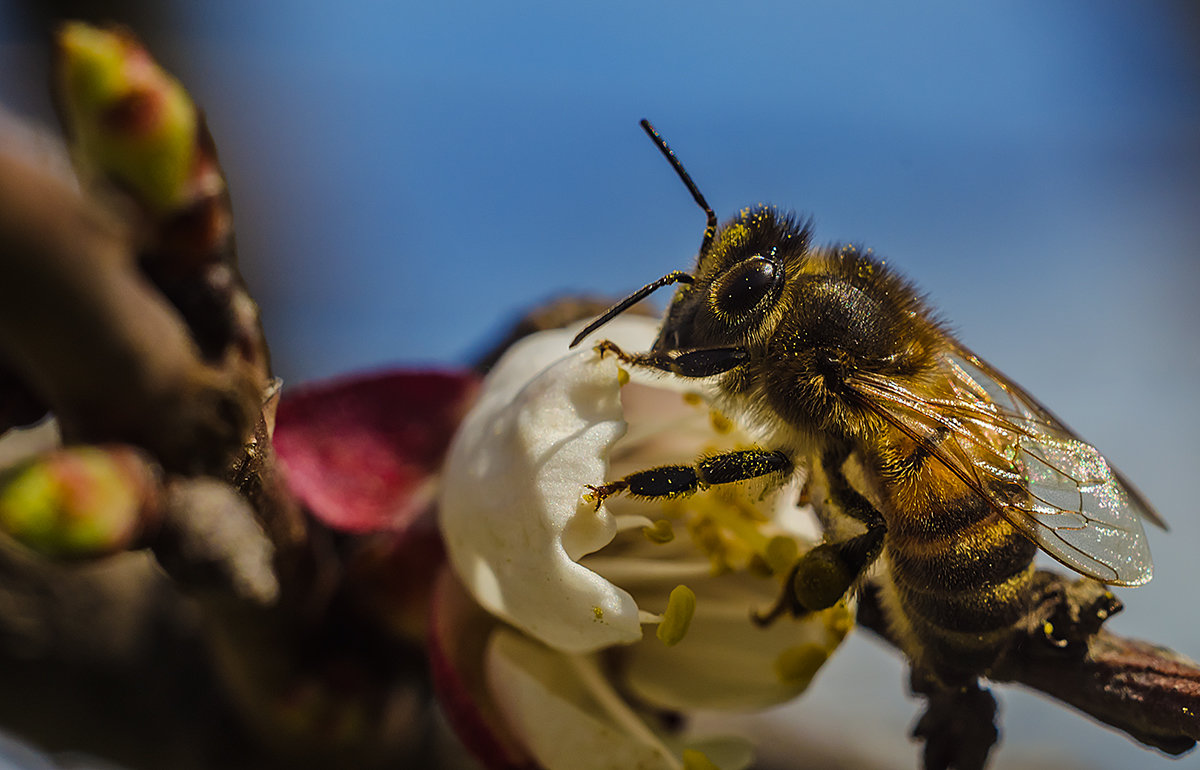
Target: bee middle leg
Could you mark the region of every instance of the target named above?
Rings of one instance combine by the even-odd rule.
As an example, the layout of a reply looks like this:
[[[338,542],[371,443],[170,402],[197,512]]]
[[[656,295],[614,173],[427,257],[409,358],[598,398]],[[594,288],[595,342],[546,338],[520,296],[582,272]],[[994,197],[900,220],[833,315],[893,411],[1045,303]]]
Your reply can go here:
[[[589,486],[598,508],[606,498],[619,493],[626,493],[634,497],[652,499],[667,499],[691,494],[704,487],[738,482],[775,475],[785,478],[792,473],[794,466],[789,456],[783,452],[757,449],[724,452],[703,458],[694,465],[667,465],[632,473],[618,480],[599,486]]]
[[[802,555],[788,573],[780,597],[767,612],[751,614],[755,623],[766,626],[785,614],[796,617],[831,607],[843,598],[863,573],[881,554],[886,527],[883,517],[867,499],[853,487],[845,477],[842,467],[850,452],[845,447],[833,447],[821,457],[827,479],[829,496],[843,513],[859,521],[867,527],[865,533],[842,540],[820,544]]]

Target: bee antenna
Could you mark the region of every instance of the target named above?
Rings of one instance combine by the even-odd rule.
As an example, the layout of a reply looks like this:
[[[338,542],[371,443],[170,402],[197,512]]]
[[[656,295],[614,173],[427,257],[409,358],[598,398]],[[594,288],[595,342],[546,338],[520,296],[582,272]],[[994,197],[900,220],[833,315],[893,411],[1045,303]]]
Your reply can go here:
[[[699,252],[703,256],[708,250],[716,233],[718,224],[715,214],[673,151],[662,136],[647,119],[641,119],[640,125],[663,154],[693,197],[695,201],[705,213],[707,218],[705,234]]]
[[[659,288],[676,283],[693,283],[694,277],[684,271],[674,271],[647,285],[622,300],[610,308],[586,327],[574,338],[569,347],[574,348],[587,336]]]

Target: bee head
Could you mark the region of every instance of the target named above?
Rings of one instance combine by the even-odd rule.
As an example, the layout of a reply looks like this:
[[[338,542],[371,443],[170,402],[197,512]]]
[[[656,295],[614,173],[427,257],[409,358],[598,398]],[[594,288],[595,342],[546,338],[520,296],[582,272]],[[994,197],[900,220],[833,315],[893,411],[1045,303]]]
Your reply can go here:
[[[683,350],[707,347],[750,347],[766,341],[787,306],[785,287],[799,276],[807,259],[810,236],[809,225],[767,206],[744,210],[720,230],[701,253],[693,281],[677,290],[654,348],[655,351]]]

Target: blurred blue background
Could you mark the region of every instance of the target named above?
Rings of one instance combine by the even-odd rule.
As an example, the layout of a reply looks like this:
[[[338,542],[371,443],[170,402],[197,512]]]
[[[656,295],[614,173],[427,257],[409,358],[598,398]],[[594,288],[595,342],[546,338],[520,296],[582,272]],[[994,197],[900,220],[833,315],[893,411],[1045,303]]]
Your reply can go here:
[[[1089,1],[988,3],[692,2],[379,3],[221,2],[116,3],[85,15],[129,20],[205,109],[233,190],[241,260],[262,311],[278,370],[288,383],[394,364],[458,365],[468,361],[524,309],[563,292],[620,295],[693,260],[704,217],[636,123],[646,116],[666,135],[722,220],[743,205],[766,201],[814,215],[819,241],[850,240],[870,246],[923,287],[966,343],[1036,394],[1127,472],[1173,525],[1171,533],[1150,532],[1157,570],[1150,586],[1119,592],[1129,607],[1109,627],[1200,656],[1200,627],[1193,587],[1200,577],[1200,518],[1195,511],[1200,252],[1200,28],[1194,3]],[[902,664],[863,633],[839,653],[804,700],[774,716],[780,740],[817,742],[890,767],[915,767],[917,751],[904,738],[918,706],[904,697]],[[1002,691],[1004,739],[993,767],[1180,767],[1078,716],[1021,691]],[[41,10],[0,5],[0,105],[49,123]]]

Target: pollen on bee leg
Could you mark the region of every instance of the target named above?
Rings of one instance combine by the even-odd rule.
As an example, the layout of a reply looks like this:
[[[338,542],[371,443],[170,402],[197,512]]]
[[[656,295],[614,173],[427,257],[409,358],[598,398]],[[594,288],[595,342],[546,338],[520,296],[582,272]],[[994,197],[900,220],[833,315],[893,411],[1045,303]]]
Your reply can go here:
[[[628,483],[624,481],[617,481],[599,486],[585,485],[585,491],[581,493],[580,506],[592,506],[595,510],[599,509],[604,500],[611,496],[624,491],[629,487]],[[648,518],[645,523],[649,523]]]

